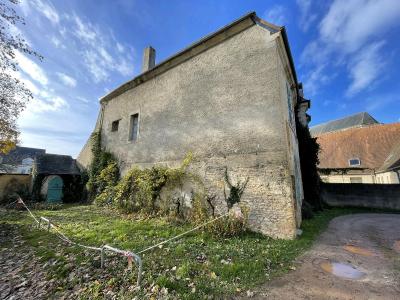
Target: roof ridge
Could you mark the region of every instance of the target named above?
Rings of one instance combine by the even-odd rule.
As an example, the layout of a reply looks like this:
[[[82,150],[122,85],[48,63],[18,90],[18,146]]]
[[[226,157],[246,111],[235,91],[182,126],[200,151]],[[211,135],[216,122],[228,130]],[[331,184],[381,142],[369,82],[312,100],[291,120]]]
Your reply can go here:
[[[333,131],[326,132],[319,134],[314,135],[317,137],[318,137],[322,135],[335,134],[340,133],[345,131],[356,130],[361,130],[365,129],[366,130],[372,127],[383,126],[395,126],[399,125],[400,127],[400,122],[395,122],[391,123],[378,123],[374,124],[362,125],[346,128],[341,129]]]
[[[329,121],[327,121],[323,123],[317,124],[311,127],[311,128],[324,125],[337,121],[338,121],[349,118],[366,113],[368,112],[358,112],[360,113],[356,113],[345,117],[343,117]]]

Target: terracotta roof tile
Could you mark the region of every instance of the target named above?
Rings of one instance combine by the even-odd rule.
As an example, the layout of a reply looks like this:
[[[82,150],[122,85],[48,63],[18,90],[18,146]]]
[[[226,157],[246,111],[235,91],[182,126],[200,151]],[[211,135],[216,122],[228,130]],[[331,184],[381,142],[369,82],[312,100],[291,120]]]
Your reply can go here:
[[[393,123],[391,124],[380,124],[359,128],[351,128],[346,130],[328,133],[317,136],[317,140],[320,145],[321,149],[319,156],[320,163],[318,168],[349,168],[349,159],[356,158],[360,158],[361,164],[358,168],[380,169],[384,163],[392,152],[396,149],[400,139],[400,123]]]

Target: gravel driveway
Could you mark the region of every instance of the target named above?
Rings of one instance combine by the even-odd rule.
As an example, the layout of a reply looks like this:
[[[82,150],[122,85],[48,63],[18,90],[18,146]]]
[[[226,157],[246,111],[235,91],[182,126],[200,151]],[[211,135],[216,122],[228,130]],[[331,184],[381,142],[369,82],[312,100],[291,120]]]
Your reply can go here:
[[[253,298],[267,299],[400,299],[400,214],[355,214],[338,217],[332,220],[328,228],[318,239],[312,248],[297,260],[295,271],[269,282],[258,290]]]

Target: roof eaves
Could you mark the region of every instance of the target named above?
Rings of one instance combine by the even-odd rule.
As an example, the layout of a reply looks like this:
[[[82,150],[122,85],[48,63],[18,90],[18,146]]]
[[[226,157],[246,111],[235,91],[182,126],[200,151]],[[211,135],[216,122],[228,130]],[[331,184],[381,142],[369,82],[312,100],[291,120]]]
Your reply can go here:
[[[294,64],[294,61],[291,52],[288,38],[285,26],[282,26],[280,32],[281,30],[282,34],[283,37],[286,50],[289,60],[290,65],[292,69],[294,78],[295,81],[297,94],[298,94],[298,83],[297,76]]]

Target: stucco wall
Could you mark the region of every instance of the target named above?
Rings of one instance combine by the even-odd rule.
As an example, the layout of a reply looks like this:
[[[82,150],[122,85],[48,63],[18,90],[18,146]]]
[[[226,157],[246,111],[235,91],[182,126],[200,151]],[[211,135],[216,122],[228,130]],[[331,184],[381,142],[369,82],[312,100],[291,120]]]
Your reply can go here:
[[[376,183],[385,184],[399,184],[400,182],[398,173],[393,171],[389,171],[387,172],[376,174]]]
[[[250,178],[242,199],[250,208],[250,224],[252,229],[274,237],[293,238],[296,233],[295,191],[293,183],[295,148],[288,152],[287,111],[287,94],[282,92],[277,39],[281,33],[271,34],[265,29],[256,25],[217,45],[151,80],[147,81],[104,104],[104,114],[102,130],[102,140],[107,150],[113,152],[120,161],[123,173],[135,164],[146,168],[155,163],[163,163],[173,166],[178,164],[190,150],[194,153],[196,160],[192,165],[192,170],[202,176],[209,191],[217,195],[220,210],[226,209],[223,201],[224,171],[226,166],[233,182]],[[130,116],[139,112],[139,128],[138,139],[135,143],[128,140]],[[111,123],[120,119],[118,132],[111,132]]]
[[[362,183],[369,184],[375,183],[376,184],[399,184],[399,178],[396,172],[390,171],[386,172],[377,174],[347,174],[321,175],[322,181],[328,183],[352,183],[351,180],[353,178],[361,178]]]
[[[80,169],[86,169],[90,166],[92,159],[92,151],[91,153],[92,145],[92,140],[89,136],[87,141],[80,152],[76,160],[77,164]],[[101,129],[103,112],[101,108],[100,108],[95,126],[93,133]]]
[[[364,183],[375,183],[374,175],[370,174],[351,174],[353,175],[346,174],[340,175],[342,174],[338,174],[334,175],[321,175],[321,178],[323,182],[330,183],[351,183],[351,178],[361,178],[363,184]]]

